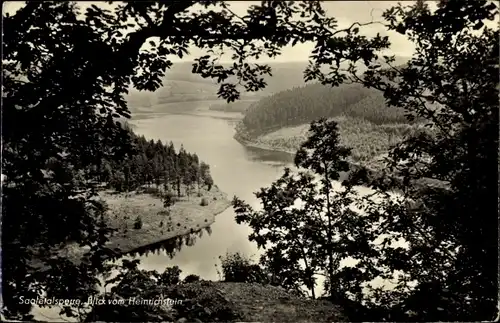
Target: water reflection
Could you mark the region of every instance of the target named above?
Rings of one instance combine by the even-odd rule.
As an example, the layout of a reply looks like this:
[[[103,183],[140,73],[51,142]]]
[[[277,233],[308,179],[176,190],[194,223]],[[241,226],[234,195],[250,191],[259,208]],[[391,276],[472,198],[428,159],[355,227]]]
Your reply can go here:
[[[248,159],[254,161],[264,162],[265,163],[282,167],[288,164],[293,163],[295,154],[290,153],[286,152],[274,151],[260,148],[245,146],[245,151]]]
[[[162,253],[166,255],[171,259],[179,252],[181,251],[183,246],[187,246],[190,247],[194,246],[197,240],[203,237],[205,232],[209,236],[213,233],[210,226],[197,230],[191,230],[191,232],[187,234],[179,236],[152,244],[141,247],[129,252],[125,254],[126,257],[130,257],[134,258],[147,256],[152,255],[161,255]]]

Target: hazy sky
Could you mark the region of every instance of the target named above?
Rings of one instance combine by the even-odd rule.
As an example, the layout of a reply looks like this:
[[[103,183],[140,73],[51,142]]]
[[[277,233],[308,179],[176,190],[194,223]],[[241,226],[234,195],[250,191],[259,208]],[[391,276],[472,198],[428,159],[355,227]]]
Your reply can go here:
[[[340,27],[346,27],[350,25],[354,22],[365,22],[381,20],[381,15],[383,11],[397,4],[397,1],[325,1],[323,5],[329,15],[335,17],[338,21]],[[405,36],[400,35],[394,32],[388,32],[382,25],[374,25],[361,28],[362,33],[368,36],[373,36],[378,32],[384,35],[388,35],[392,44],[391,49],[391,53],[401,56],[411,56],[414,49],[413,44],[408,41]],[[288,47],[283,49],[283,54],[274,60],[278,62],[301,61],[306,61],[313,46],[312,44],[299,44],[294,47]],[[258,1],[230,1],[231,7],[234,12],[238,14],[244,13],[250,4],[258,4]],[[24,2],[20,1],[8,1],[3,3],[5,12],[13,13],[23,6]],[[192,48],[189,56],[183,60],[191,60],[204,54],[204,52],[197,48]],[[84,8],[94,4],[104,7],[109,7],[109,5],[103,2],[79,2],[80,6]],[[230,61],[230,56],[228,55],[221,60],[224,61]],[[412,1],[404,1],[404,3],[411,4]],[[267,57],[262,60],[269,60]],[[178,59],[171,59],[175,61]]]

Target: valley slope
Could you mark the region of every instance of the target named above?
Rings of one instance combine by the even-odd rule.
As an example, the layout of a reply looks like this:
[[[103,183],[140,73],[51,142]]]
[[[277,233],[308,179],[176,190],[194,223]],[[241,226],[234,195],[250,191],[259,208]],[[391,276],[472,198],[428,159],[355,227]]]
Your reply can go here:
[[[215,80],[209,79],[205,79],[198,75],[192,73],[192,62],[173,63],[175,64],[167,71],[163,81],[163,86],[155,92],[147,92],[131,89],[127,97],[130,109],[132,113],[165,113],[172,112],[176,113],[180,111],[187,112],[192,111],[196,105],[192,102],[211,101],[210,105],[214,104],[214,110],[224,111],[225,101],[218,99],[217,92],[220,86]],[[257,92],[243,92],[239,102],[245,101],[250,102],[254,102],[268,95],[294,87],[304,85],[303,72],[306,66],[307,62],[292,62],[290,63],[270,63],[272,70],[272,76],[265,76],[267,84],[266,88]]]
[[[191,72],[193,62],[175,63],[167,72],[163,82],[163,87],[154,92],[140,92],[132,89],[128,96],[129,106],[133,116],[141,118],[166,113],[206,113],[230,113],[237,114],[244,113],[244,118],[237,126],[235,138],[245,145],[268,149],[294,153],[306,137],[310,122],[322,117],[335,119],[338,123],[342,142],[353,149],[352,156],[353,162],[375,167],[380,166],[380,160],[387,152],[390,146],[401,140],[405,136],[422,128],[418,123],[409,123],[401,109],[387,107],[384,97],[379,91],[365,88],[359,85],[344,85],[336,89],[318,84],[305,84],[302,74],[308,62],[270,63],[273,77],[266,77],[267,87],[262,91],[250,93],[242,93],[240,100],[229,104],[217,97],[218,84],[213,79],[205,79]],[[404,62],[405,58],[399,56],[398,61]]]
[[[243,144],[260,148],[283,151],[294,153],[306,138],[310,122],[320,118],[334,119],[338,124],[342,144],[352,148],[352,162],[362,164],[371,168],[378,168],[382,166],[381,160],[391,146],[400,141],[406,136],[422,129],[421,124],[408,121],[403,110],[398,108],[388,107],[383,96],[379,91],[365,88],[359,85],[346,85],[336,88],[327,87],[320,84],[312,84],[283,91],[267,97],[251,105],[247,110],[245,116],[237,126],[235,138]]]

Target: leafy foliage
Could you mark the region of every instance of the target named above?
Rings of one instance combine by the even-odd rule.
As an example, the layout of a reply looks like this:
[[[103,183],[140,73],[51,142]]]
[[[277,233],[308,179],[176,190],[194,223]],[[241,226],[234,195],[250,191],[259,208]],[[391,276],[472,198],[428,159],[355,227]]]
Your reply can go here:
[[[346,46],[345,39],[317,42],[306,76],[334,86],[347,82],[354,82],[382,91],[390,107],[405,109],[410,120],[415,116],[425,120],[433,135],[421,132],[407,138],[391,151],[386,174],[368,182],[364,168],[357,172],[339,189],[332,189],[327,180],[343,162],[346,152],[339,151],[332,124],[320,122],[311,126],[312,133],[307,143],[308,155],[301,149],[297,154],[297,166],[311,170],[320,178],[316,181],[302,172],[295,176],[288,169],[278,181],[256,194],[263,204],[263,210],[256,212],[241,201],[234,200],[238,221],[248,223],[255,231],[249,236],[261,246],[273,245],[265,254],[270,258],[275,245],[287,250],[286,256],[296,267],[301,256],[306,264],[297,268],[303,273],[313,264],[327,272],[327,291],[331,299],[357,303],[370,310],[370,320],[493,320],[497,315],[498,267],[491,265],[491,259],[497,259],[497,181],[491,174],[497,170],[498,136],[498,31],[485,26],[483,22],[499,16],[496,4],[480,1],[466,4],[458,1],[441,1],[435,11],[431,11],[421,0],[414,5],[393,7],[384,14],[389,29],[406,35],[416,44],[416,53],[406,66],[393,67],[391,57],[384,57],[390,68],[381,68],[374,53],[365,53],[362,47],[341,51]],[[376,192],[369,197],[352,196],[352,184],[369,184]],[[431,178],[446,184],[440,187],[417,187],[417,180]],[[356,263],[348,267],[338,266],[337,256],[355,258]],[[320,229],[307,232],[304,224],[322,216],[328,217],[316,223]],[[390,279],[393,285],[388,289],[375,286],[373,278]],[[357,74],[355,63],[363,61],[367,68],[363,74]],[[297,234],[308,248],[302,254],[298,252]],[[333,196],[334,213],[328,209],[328,195]],[[387,192],[396,189],[402,193],[397,199]],[[330,67],[330,73],[321,73],[322,64]],[[394,180],[394,173],[404,177],[403,181]],[[324,160],[331,161],[333,170],[325,166]],[[349,205],[356,206],[362,213],[357,214]],[[338,66],[340,62],[348,62],[348,68]],[[326,211],[319,208],[316,203],[327,206]],[[332,230],[322,239],[330,224]],[[322,190],[308,196],[307,191]],[[294,204],[299,198],[303,204]]]
[[[254,263],[253,260],[238,252],[234,253],[228,253],[224,256],[219,256],[222,273],[217,270],[223,282],[247,283],[251,284],[254,283],[269,286],[281,287],[292,295],[299,297],[305,296],[299,281],[293,282],[287,279],[289,273],[285,272],[281,272],[277,262],[266,262],[267,258],[261,258],[260,263]]]
[[[224,256],[218,256],[221,262],[222,276],[223,281],[230,282],[238,282],[251,283],[255,282],[260,283],[264,283],[267,278],[263,271],[257,264],[253,264],[250,259],[239,253],[228,253]]]
[[[198,275],[190,274],[191,275],[186,276],[183,281],[184,283],[188,283],[195,282],[200,280],[200,277]]]
[[[248,237],[252,241],[256,241],[259,247],[267,249],[261,259],[261,263],[277,271],[288,283],[297,282],[309,289],[312,296],[315,297],[316,278],[319,273],[325,275],[338,286],[345,280],[342,276],[343,272],[339,267],[340,261],[348,256],[353,256],[367,249],[370,236],[370,230],[367,219],[348,208],[357,194],[348,185],[339,191],[333,190],[333,183],[340,178],[340,173],[350,169],[346,160],[350,151],[339,144],[336,122],[323,120],[311,123],[310,136],[297,153],[295,160],[296,166],[304,170],[296,174],[286,167],[283,176],[272,184],[270,188],[264,188],[255,195],[262,201],[262,211],[255,211],[247,204],[235,197],[234,202],[237,223],[246,223],[255,231]]]
[[[104,158],[114,159],[121,158],[128,150],[128,134],[112,120],[114,116],[129,116],[121,94],[127,89],[122,79],[110,72],[116,65],[105,60],[109,48],[92,28],[77,18],[74,3],[28,3],[13,16],[5,18],[3,68],[3,117],[7,121],[2,128],[2,173],[8,177],[8,183],[3,187],[2,214],[2,254],[3,258],[2,291],[6,317],[28,319],[29,305],[19,305],[19,296],[36,298],[44,289],[50,296],[85,299],[96,292],[96,274],[108,270],[100,261],[100,257],[112,251],[103,248],[108,231],[102,223],[103,205],[91,198],[95,195],[95,188],[89,181],[88,168]],[[64,259],[56,257],[48,263],[50,271],[41,273],[32,268],[30,262],[35,255],[50,254],[51,247],[74,240],[90,248],[88,262],[74,267]],[[91,59],[95,52],[103,53],[99,60]],[[93,62],[93,69],[85,68],[87,62]],[[76,272],[81,279],[73,279]]]
[[[359,28],[338,29],[335,19],[328,17],[318,1],[298,2],[267,1],[249,8],[245,16],[236,16],[223,1],[199,1],[206,11],[187,11],[195,2],[120,3],[107,10],[93,5],[82,14],[72,2],[27,2],[15,15],[4,17],[3,54],[2,115],[8,122],[3,122],[2,145],[3,149],[2,172],[9,180],[3,188],[2,213],[2,291],[6,318],[29,320],[30,306],[18,304],[19,297],[34,298],[41,295],[84,300],[97,293],[97,274],[105,274],[112,269],[101,261],[114,252],[104,247],[109,231],[102,223],[103,205],[95,201],[96,181],[95,170],[105,161],[124,166],[108,180],[119,189],[130,189],[130,162],[126,159],[134,142],[129,131],[115,120],[131,116],[124,97],[131,83],[136,89],[152,91],[161,87],[166,70],[172,66],[169,56],[184,57],[193,45],[209,53],[195,60],[192,72],[220,83],[218,95],[229,102],[240,98],[240,90],[254,92],[266,87],[265,76],[272,74],[268,65],[248,62],[250,58],[276,57],[283,46],[312,41],[317,43],[304,78],[335,86],[349,80],[382,90],[390,106],[400,107],[428,120],[439,132],[437,139],[422,135],[404,142],[393,154],[394,167],[408,177],[403,196],[417,205],[411,209],[385,200],[383,217],[388,222],[377,232],[403,236],[411,244],[409,251],[384,249],[379,261],[389,272],[401,268],[419,281],[418,288],[404,293],[399,289],[377,295],[378,304],[392,305],[393,317],[406,317],[410,311],[417,312],[417,319],[492,319],[497,305],[497,269],[487,265],[497,257],[497,217],[488,203],[478,203],[484,198],[495,196],[496,180],[486,172],[497,165],[498,108],[498,31],[483,27],[483,19],[493,19],[497,13],[496,6],[485,1],[464,2],[442,1],[434,13],[420,2],[409,8],[398,6],[384,14],[390,29],[409,36],[417,46],[417,53],[407,66],[382,70],[376,63],[377,51],[389,48],[388,38],[378,35],[372,38],[359,35]],[[297,258],[311,259],[324,253],[318,246],[309,246],[302,257],[296,238],[291,236],[290,255],[284,255],[275,247],[276,259],[291,257],[283,267],[290,283],[301,281],[312,287],[311,269],[322,266],[319,262],[310,263],[308,272],[296,266]],[[48,272],[33,267],[30,260],[40,256],[51,259],[51,249],[74,240],[91,249],[78,266],[61,256],[46,261]],[[295,193],[313,182],[309,176],[297,181],[290,175],[273,187],[285,195],[277,197],[281,206],[291,206],[285,187]],[[414,190],[411,181],[423,175],[449,182],[450,190]],[[139,308],[130,308],[126,320],[169,319],[159,312],[150,316]],[[279,214],[290,213],[302,217],[312,210],[286,211],[266,206],[269,211],[275,211],[288,233],[296,233]],[[179,158],[183,184],[193,183],[188,158]],[[224,66],[218,63],[220,53],[232,49],[234,65]],[[224,303],[219,311],[211,311],[210,319],[232,317]],[[369,69],[361,76],[354,72],[359,61]],[[359,284],[348,283],[345,288],[359,295]],[[303,224],[295,230],[305,238],[310,232]],[[192,313],[205,316],[208,312],[193,304]],[[141,292],[154,283],[137,280]],[[440,103],[440,109],[427,109],[426,101]],[[360,270],[343,281],[357,281]],[[422,166],[421,155],[429,157],[430,162]],[[371,263],[367,260],[359,264],[371,269]],[[123,292],[138,291],[123,285]],[[327,65],[330,71],[324,75],[322,65]],[[262,197],[271,197],[269,191],[262,191]],[[349,62],[349,68],[341,67],[342,62]],[[333,246],[327,238],[326,250]],[[66,315],[76,315],[65,307]],[[144,180],[159,180],[159,175]]]

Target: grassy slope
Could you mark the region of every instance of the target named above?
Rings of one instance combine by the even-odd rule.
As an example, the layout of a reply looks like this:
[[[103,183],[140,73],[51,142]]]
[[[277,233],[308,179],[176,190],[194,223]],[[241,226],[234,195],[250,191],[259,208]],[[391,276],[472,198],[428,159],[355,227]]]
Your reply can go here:
[[[346,117],[336,117],[331,119],[337,121],[339,128],[341,143],[346,146],[352,148],[352,156],[353,162],[360,162],[375,169],[382,166],[380,162],[381,158],[386,154],[391,145],[397,141],[402,139],[404,134],[412,130],[414,127],[407,124],[396,124],[376,125],[361,119]],[[302,124],[302,125],[291,127],[285,127],[269,133],[254,137],[245,135],[244,130],[240,130],[235,138],[246,145],[258,148],[295,153],[301,143],[306,140],[309,128],[309,124]]]
[[[147,290],[147,299],[163,299],[168,298],[182,301],[181,311],[177,312],[176,306],[160,305],[154,307],[158,319],[163,321],[190,322],[202,322],[193,318],[200,317],[204,322],[214,321],[218,318],[227,322],[288,322],[292,323],[337,322],[347,322],[348,318],[340,307],[326,301],[309,299],[293,295],[282,288],[254,283],[243,283],[204,281],[198,281],[189,283],[182,283],[168,287]],[[93,321],[109,321],[109,311],[114,309],[109,306],[105,305],[95,307],[89,318]]]
[[[168,291],[162,290],[155,291],[155,295],[149,295],[149,299],[168,293],[168,295],[179,295],[178,299],[182,299],[183,303],[194,304],[200,304],[206,312],[231,312],[235,318],[230,321],[241,322],[294,322],[304,323],[349,321],[341,308],[325,301],[309,299],[293,295],[282,288],[254,283],[243,283],[203,281],[171,286]],[[166,318],[170,309],[162,308]],[[183,317],[177,322],[187,322]]]
[[[281,288],[254,284],[215,282],[212,287],[221,291],[223,296],[231,300],[234,304],[237,311],[241,313],[242,317],[241,321],[266,322],[333,322],[346,321],[347,319],[342,313],[341,309],[325,301],[306,299],[292,295]]]
[[[140,247],[189,233],[211,225],[215,220],[215,216],[228,208],[230,204],[226,194],[214,187],[209,191],[202,189],[198,197],[196,193],[188,198],[184,197],[173,206],[169,213],[164,207],[161,199],[148,194],[134,192],[129,195],[122,194],[118,195],[103,192],[101,196],[109,206],[108,219],[109,226],[118,230],[111,238],[109,245],[113,248],[118,248],[124,252],[129,252]],[[134,223],[137,216],[141,217],[143,224],[142,229],[134,229]],[[201,201],[204,197],[209,204],[201,207]]]
[[[202,189],[200,198],[194,193],[188,200],[185,196],[173,206],[169,214],[163,206],[161,199],[150,194],[134,192],[126,194],[115,194],[110,191],[102,191],[98,196],[108,204],[107,222],[110,227],[118,230],[110,238],[108,244],[109,248],[119,248],[121,254],[125,254],[145,246],[186,234],[201,229],[210,225],[215,221],[215,216],[225,210],[231,205],[227,195],[214,186],[210,191]],[[56,252],[65,256],[75,263],[79,263],[86,250],[75,243],[71,243]],[[137,216],[141,217],[143,224],[142,229],[134,229],[134,223]],[[202,197],[208,201],[208,205],[200,206]],[[33,265],[42,266],[35,259]],[[160,227],[160,222],[164,223]]]

